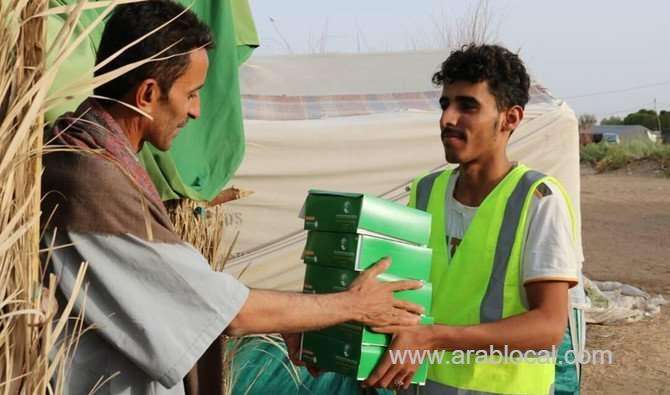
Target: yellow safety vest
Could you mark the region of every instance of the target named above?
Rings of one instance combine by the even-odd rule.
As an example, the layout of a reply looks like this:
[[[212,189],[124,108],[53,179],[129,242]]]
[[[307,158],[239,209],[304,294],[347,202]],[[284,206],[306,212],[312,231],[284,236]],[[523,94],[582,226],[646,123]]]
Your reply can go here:
[[[574,216],[570,200],[558,181],[521,165],[516,165],[484,200],[479,207],[453,257],[449,259],[446,241],[447,217],[447,201],[446,190],[452,171],[448,170],[427,175],[413,181],[409,206],[430,212],[433,218],[429,248],[433,249],[431,280],[433,287],[432,310],[436,324],[459,326],[470,325],[496,321],[526,312],[521,293],[521,261],[529,204],[538,185],[550,179],[561,191],[568,205],[574,229]],[[444,363],[431,365],[428,379],[453,388],[501,394],[549,394],[554,380],[554,361],[526,360],[506,361],[496,357],[486,357],[485,361],[477,361],[473,354],[470,361],[464,361],[452,352],[446,352]],[[456,362],[470,362],[451,364],[452,356]]]

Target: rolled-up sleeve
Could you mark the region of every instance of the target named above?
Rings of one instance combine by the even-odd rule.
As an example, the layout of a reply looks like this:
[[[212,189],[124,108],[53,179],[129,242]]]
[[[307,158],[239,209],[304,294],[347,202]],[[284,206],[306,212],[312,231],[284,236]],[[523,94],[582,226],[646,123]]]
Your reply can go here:
[[[77,272],[82,261],[87,261],[89,265],[86,276],[85,314],[87,323],[93,325],[98,334],[151,377],[169,389],[181,380],[210,345],[224,330],[241,309],[249,294],[248,288],[228,274],[212,271],[203,256],[188,244],[172,244],[148,242],[131,235],[117,236],[70,232],[60,232],[59,243],[69,241],[74,246],[54,251],[52,262],[54,270],[59,277],[60,286],[66,297],[71,294]]]

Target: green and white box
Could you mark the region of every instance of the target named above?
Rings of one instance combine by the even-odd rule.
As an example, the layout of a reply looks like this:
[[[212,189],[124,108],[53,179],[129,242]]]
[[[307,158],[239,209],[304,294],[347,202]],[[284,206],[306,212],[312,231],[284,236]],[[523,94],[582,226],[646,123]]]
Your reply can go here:
[[[327,371],[331,371],[361,380],[367,379],[381,360],[387,348],[383,346],[368,345],[358,346],[312,332],[308,332],[302,335],[301,352],[301,360]],[[426,360],[420,367],[412,379],[412,383],[419,384],[425,384],[427,376],[428,364]]]
[[[304,230],[365,234],[384,237],[407,242],[421,246],[426,246],[429,241],[431,225],[431,215],[423,211],[411,208],[373,196],[356,193],[348,193],[311,190],[304,205]]]
[[[315,293],[319,294],[345,291],[359,274],[359,272],[350,270],[316,265],[306,265],[306,269],[303,292],[308,293]],[[401,291],[395,292],[394,296],[398,299],[408,301],[423,306],[425,310],[423,314],[431,316],[432,288],[432,284],[426,282],[420,289]],[[401,278],[387,273],[383,273],[377,277],[382,281],[393,281],[404,280]]]
[[[432,254],[432,250],[428,248],[377,237],[350,233],[320,232],[310,231],[303,254],[303,260],[307,264],[330,266],[357,271],[365,270],[384,257],[391,257],[392,264],[387,273],[405,278],[428,281],[430,276]]]

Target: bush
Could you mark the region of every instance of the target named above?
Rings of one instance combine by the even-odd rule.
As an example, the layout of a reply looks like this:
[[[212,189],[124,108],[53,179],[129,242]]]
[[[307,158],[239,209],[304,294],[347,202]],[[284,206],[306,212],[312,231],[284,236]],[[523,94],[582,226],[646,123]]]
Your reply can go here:
[[[597,171],[601,172],[609,170],[615,170],[626,166],[632,163],[644,160],[650,160],[656,162],[664,172],[666,176],[670,176],[670,145],[666,145],[642,141],[634,141],[621,144],[612,144],[602,143],[585,145],[580,148],[580,159],[582,163],[588,163],[595,167]]]

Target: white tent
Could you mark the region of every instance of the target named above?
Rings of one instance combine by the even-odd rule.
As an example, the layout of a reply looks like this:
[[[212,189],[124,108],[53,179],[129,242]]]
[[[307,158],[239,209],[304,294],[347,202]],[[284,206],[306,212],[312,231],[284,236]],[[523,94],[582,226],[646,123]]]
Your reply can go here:
[[[304,268],[300,258],[305,237],[298,214],[309,188],[368,193],[405,203],[407,199],[406,187],[413,178],[445,167],[445,160],[439,136],[439,90],[429,81],[448,53],[441,51],[346,55],[342,54],[263,57],[252,57],[243,67],[241,73],[247,145],[246,157],[233,182],[235,186],[255,190],[255,195],[227,205],[227,238],[229,242],[239,232],[233,256],[226,267],[250,286],[281,289],[300,289]],[[574,202],[579,209],[579,150],[577,121],[572,109],[535,82],[523,124],[515,132],[509,146],[510,157],[558,178],[563,182]]]

